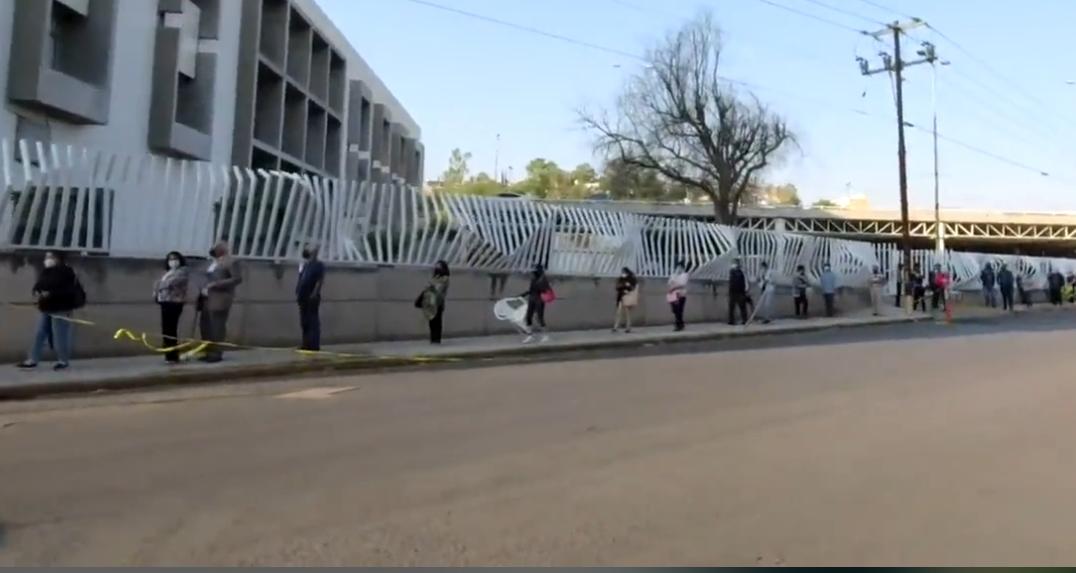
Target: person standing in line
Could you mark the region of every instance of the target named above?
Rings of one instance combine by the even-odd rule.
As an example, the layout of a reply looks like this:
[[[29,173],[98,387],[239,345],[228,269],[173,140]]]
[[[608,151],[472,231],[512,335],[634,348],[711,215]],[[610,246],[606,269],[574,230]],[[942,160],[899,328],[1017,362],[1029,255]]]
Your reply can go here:
[[[925,296],[926,290],[924,283],[924,278],[920,267],[915,265],[912,272],[909,276],[909,283],[908,287],[911,291],[913,296],[913,301],[912,310],[914,311],[920,307],[925,314],[927,312]]]
[[[1018,274],[1015,279],[1017,291],[1021,303],[1028,309],[1032,309],[1032,301],[1030,292],[1027,290],[1024,278],[1022,274]]]
[[[835,300],[838,286],[838,276],[832,269],[831,264],[827,263],[823,266],[823,271],[820,278],[821,287],[824,298],[826,317],[834,317],[836,314]]]
[[[944,311],[947,310],[948,301],[947,298],[947,292],[950,282],[949,275],[942,268],[941,264],[936,264],[933,272],[931,281],[933,290],[932,297],[932,309],[936,310],[940,309]]]
[[[996,277],[991,263],[986,263],[980,274],[980,278],[984,296],[984,302],[987,307],[992,308],[996,308],[997,304],[995,289],[996,283]]]
[[[773,295],[774,285],[771,272],[768,263],[763,261],[760,266],[760,275],[758,280],[759,286],[759,296],[757,309],[754,312],[763,324],[769,324],[771,321],[770,312]]]
[[[525,322],[530,333],[524,340],[524,345],[535,341],[535,333],[541,333],[538,342],[546,342],[550,339],[546,332],[547,328],[545,318],[545,307],[548,301],[552,301],[553,291],[546,275],[543,264],[535,264],[527,292],[523,295],[527,301],[527,306]]]
[[[870,294],[873,316],[881,316],[882,295],[882,291],[887,281],[885,274],[881,272],[880,266],[873,266],[872,275],[870,281]]]
[[[905,292],[904,285],[904,263],[898,263],[898,266],[896,278],[896,284],[895,305],[898,309],[902,307],[902,296]]]
[[[1014,303],[1014,294],[1015,278],[1012,272],[1008,269],[1007,265],[1003,263],[1000,268],[997,274],[997,283],[1001,294],[1003,311],[1015,312]]]
[[[669,303],[674,316],[675,324],[674,331],[679,332],[685,330],[684,311],[686,304],[687,293],[690,277],[686,265],[683,261],[678,261],[675,266],[674,273],[668,278],[666,299]]]
[[[171,366],[180,363],[180,351],[174,348],[178,345],[178,329],[181,316],[188,297],[189,275],[185,258],[178,252],[172,251],[166,257],[166,270],[163,276],[154,285],[155,301],[160,307],[161,314],[162,344],[171,350],[165,353],[165,362]]]
[[[450,278],[450,271],[447,262],[440,259],[435,265],[430,282],[421,295],[420,305],[424,316],[428,322],[431,344],[437,345],[442,343],[443,333],[443,317],[445,310]]]
[[[300,266],[295,292],[299,309],[302,338],[301,350],[313,352],[320,351],[320,313],[321,291],[323,286],[325,274],[325,265],[319,260],[317,247],[307,247],[302,252],[303,261]]]
[[[795,316],[801,319],[808,319],[808,296],[809,282],[804,265],[798,265],[793,281],[794,304],[795,308]]]
[[[1051,267],[1047,277],[1050,303],[1055,306],[1060,305],[1062,300],[1061,291],[1063,285],[1064,279],[1060,272]]]
[[[46,251],[44,259],[44,267],[32,289],[40,313],[33,342],[27,359],[19,364],[18,368],[27,369],[37,368],[51,332],[56,361],[53,370],[60,371],[69,368],[72,349],[73,322],[69,322],[73,312],[85,304],[85,294],[74,270],[66,264],[64,255],[57,251]]]
[[[206,270],[206,283],[201,292],[200,302],[202,310],[200,327],[203,340],[212,343],[224,342],[227,335],[227,324],[231,308],[234,302],[236,289],[242,282],[240,265],[232,258],[228,242],[220,241],[209,252],[211,260]],[[222,360],[223,350],[219,344],[210,344],[201,360],[210,363],[216,363]]]
[[[746,299],[747,295],[747,280],[739,259],[735,259],[729,273],[728,298],[728,325],[736,325],[735,314],[736,309],[739,309],[742,322],[740,323],[746,325],[748,320]]]
[[[616,307],[614,323],[612,330],[615,333],[619,331],[622,317],[625,323],[625,332],[629,334],[632,330],[632,312],[634,308],[638,303],[638,281],[636,276],[631,269],[624,267],[620,276],[616,282]]]

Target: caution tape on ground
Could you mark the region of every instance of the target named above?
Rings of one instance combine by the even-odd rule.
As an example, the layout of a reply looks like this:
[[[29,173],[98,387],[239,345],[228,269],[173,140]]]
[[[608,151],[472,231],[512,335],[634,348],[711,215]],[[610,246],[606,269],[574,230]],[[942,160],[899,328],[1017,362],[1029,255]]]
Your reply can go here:
[[[198,355],[213,347],[237,350],[255,350],[275,352],[288,352],[307,357],[349,360],[404,360],[417,363],[456,362],[459,358],[416,355],[412,356],[399,356],[307,350],[291,347],[275,347],[246,345],[223,341],[215,342],[195,338],[177,339],[176,345],[168,346],[159,346],[151,342],[152,336],[144,332],[122,327],[113,329],[112,341],[125,341],[140,344],[149,351],[158,354],[181,352],[186,359]],[[50,314],[52,318],[91,328],[97,330],[107,330],[110,328],[96,322],[58,314]],[[18,304],[0,300],[0,305],[29,312],[40,312],[34,305]]]

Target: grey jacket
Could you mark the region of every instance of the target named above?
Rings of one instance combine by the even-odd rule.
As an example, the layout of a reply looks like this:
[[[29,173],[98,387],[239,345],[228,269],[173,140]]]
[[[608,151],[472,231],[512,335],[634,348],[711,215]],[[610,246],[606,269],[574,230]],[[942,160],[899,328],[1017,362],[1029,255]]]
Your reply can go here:
[[[234,301],[236,288],[242,281],[240,264],[229,255],[210,263],[206,273],[206,286],[203,292],[205,299],[205,310],[212,311],[220,311],[229,310]]]
[[[820,277],[821,289],[824,294],[835,294],[837,290],[838,282],[836,273],[832,271],[824,271]]]

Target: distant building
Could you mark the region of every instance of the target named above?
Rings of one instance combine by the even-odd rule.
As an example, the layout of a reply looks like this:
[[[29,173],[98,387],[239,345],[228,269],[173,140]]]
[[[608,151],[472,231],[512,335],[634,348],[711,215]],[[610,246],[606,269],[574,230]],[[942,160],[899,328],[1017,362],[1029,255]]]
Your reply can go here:
[[[424,154],[420,128],[313,0],[4,0],[0,2],[0,89],[5,104],[0,108],[0,139],[52,143],[131,154],[145,154],[383,182],[422,183]]]

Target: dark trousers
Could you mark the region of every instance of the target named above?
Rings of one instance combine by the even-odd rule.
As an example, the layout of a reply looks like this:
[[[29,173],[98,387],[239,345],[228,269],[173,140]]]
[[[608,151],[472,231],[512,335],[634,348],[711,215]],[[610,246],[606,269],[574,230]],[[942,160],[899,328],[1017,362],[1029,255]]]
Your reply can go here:
[[[302,342],[301,349],[308,351],[320,351],[320,301],[316,301],[299,302],[300,322],[302,334]]]
[[[685,328],[684,315],[684,311],[686,303],[686,297],[681,297],[669,304],[674,315],[676,330],[682,330]]]
[[[444,306],[440,306],[435,316],[428,321],[430,337],[430,342],[433,344],[438,344],[442,343]]]
[[[917,309],[917,308],[921,308],[923,312],[927,311],[926,305],[925,294],[925,287],[915,287],[913,291],[913,311]]]
[[[163,302],[159,304],[161,312],[161,321],[162,343],[164,347],[172,348],[178,345],[178,328],[181,315],[184,307],[183,303]],[[168,362],[178,362],[180,354],[179,350],[173,350],[165,353],[165,360]]]
[[[942,303],[942,291],[938,289],[933,289],[932,291],[931,306],[932,310],[938,310]]]
[[[742,319],[741,324],[746,324],[748,320],[747,307],[747,298],[745,294],[741,293],[730,293],[728,301],[728,324],[732,325],[736,324],[735,316],[735,312],[738,308]]]
[[[226,337],[227,329],[227,323],[230,312],[230,308],[227,309],[211,311],[207,309],[202,309],[200,321],[200,327],[203,340],[207,342],[224,342]],[[206,361],[219,361],[222,356],[223,349],[220,345],[211,344],[206,348],[205,357]]]
[[[1033,307],[1032,306],[1032,300],[1030,294],[1027,290],[1023,289],[1018,289],[1018,293],[1022,304],[1029,308]]]
[[[895,306],[899,308],[902,306],[901,300],[903,292],[903,288],[902,283],[898,282],[896,286],[895,302]]]
[[[546,324],[544,316],[545,304],[540,298],[533,298],[533,297],[529,299],[525,318],[525,322],[528,327],[532,327],[537,319],[537,323],[541,330],[546,330]]]
[[[1061,305],[1062,303],[1061,289],[1051,287],[1049,291],[1049,295],[1050,301],[1053,305]]]
[[[808,297],[804,294],[795,296],[794,300],[795,310],[795,317],[808,318]]]
[[[824,297],[826,316],[828,317],[832,317],[836,315],[835,298],[835,293],[824,293],[823,296]]]
[[[1013,289],[1011,288],[1001,288],[1000,291],[1001,291],[1002,305],[1003,310],[1014,310],[1013,300],[1014,302]]]

